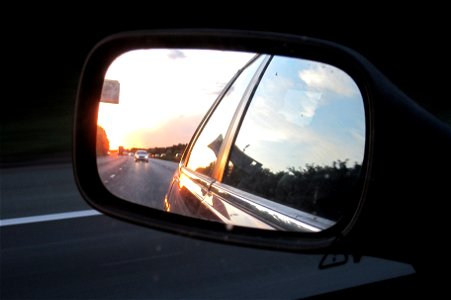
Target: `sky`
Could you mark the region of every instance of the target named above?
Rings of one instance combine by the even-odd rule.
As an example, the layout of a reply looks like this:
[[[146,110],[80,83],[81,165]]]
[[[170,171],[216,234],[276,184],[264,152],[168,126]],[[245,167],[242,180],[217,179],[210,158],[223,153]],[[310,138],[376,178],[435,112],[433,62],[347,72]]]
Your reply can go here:
[[[127,149],[135,147],[139,148],[162,147],[180,143],[188,143],[201,120],[226,84],[240,68],[244,66],[254,55],[250,53],[203,50],[154,49],[130,51],[120,56],[113,61],[105,75],[105,79],[118,80],[120,84],[120,93],[119,104],[100,103],[98,119],[98,124],[105,129],[110,143],[110,149],[117,149],[120,145]]]
[[[365,145],[365,114],[362,96],[358,87],[349,75],[337,68],[320,62],[284,57],[274,57],[256,91],[243,123],[236,141],[237,147],[272,171],[281,171],[291,167],[303,167],[307,164],[329,165],[338,160],[349,160],[349,166],[363,161]],[[108,69],[105,78],[120,81],[120,104],[100,103],[98,122],[106,131],[112,150],[122,146],[126,149],[137,148],[165,147],[181,143],[188,143],[201,120],[224,87],[238,70],[244,66],[255,54],[248,53],[201,50],[156,49],[132,51],[119,56]],[[225,119],[224,124],[228,126],[229,121]]]
[[[255,93],[254,98],[249,107],[236,141],[236,146],[262,165],[274,172],[284,171],[290,168],[304,168],[307,164],[322,165],[331,165],[335,160],[348,161],[348,166],[352,166],[356,163],[362,164],[365,147],[365,113],[362,95],[358,87],[350,76],[338,68],[320,62],[284,57],[274,57],[268,67]]]

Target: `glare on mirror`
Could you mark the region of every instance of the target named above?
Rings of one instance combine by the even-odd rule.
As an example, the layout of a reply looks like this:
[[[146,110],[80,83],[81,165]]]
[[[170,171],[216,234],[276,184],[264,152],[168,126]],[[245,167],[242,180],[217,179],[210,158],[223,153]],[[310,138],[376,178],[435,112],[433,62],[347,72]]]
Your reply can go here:
[[[333,226],[345,212],[356,193],[365,151],[365,114],[362,96],[359,89],[351,77],[338,68],[320,62],[276,56],[260,55],[252,53],[181,49],[132,50],[116,58],[107,71],[99,107],[97,137],[97,163],[99,174],[105,186],[110,192],[127,201],[170,212],[225,223],[228,229],[236,225],[272,230],[303,231],[317,232]],[[179,165],[180,159],[201,121],[221,94],[222,97],[199,133],[183,163]]]

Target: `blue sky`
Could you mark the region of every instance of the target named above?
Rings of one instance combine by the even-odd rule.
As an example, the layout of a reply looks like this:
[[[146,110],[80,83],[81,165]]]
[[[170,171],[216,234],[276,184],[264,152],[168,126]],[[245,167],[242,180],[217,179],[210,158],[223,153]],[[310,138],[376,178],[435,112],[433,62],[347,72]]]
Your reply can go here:
[[[255,98],[249,108],[236,143],[239,149],[246,149],[246,154],[263,164],[263,166],[275,172],[285,170],[290,167],[303,167],[307,164],[329,165],[334,161],[348,159],[351,166],[356,162],[361,163],[363,159],[365,143],[365,117],[363,101],[360,91],[352,78],[342,71],[332,66],[317,62],[280,57],[273,60],[267,70],[255,94]]]
[[[237,141],[237,146],[255,159],[274,171],[285,170],[289,167],[303,167],[307,164],[330,165],[333,161],[349,159],[351,165],[355,162],[362,163],[365,144],[365,116],[362,95],[352,78],[342,71],[330,65],[306,60],[280,57],[273,59],[249,109],[253,113],[246,117]],[[107,79],[117,80],[122,84],[119,104],[100,103],[98,123],[106,130],[112,149],[121,145],[127,148],[136,147],[145,148],[189,142],[200,121],[225,85],[231,78],[254,54],[249,53],[197,50],[156,49],[132,51],[122,55],[113,62],[106,75]]]

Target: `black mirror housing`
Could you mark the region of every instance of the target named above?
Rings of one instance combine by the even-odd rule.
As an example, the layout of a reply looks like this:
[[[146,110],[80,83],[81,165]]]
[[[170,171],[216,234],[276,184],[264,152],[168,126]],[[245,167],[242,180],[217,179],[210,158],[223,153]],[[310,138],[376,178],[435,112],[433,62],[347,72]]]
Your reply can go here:
[[[449,169],[451,162],[451,130],[417,105],[392,84],[362,56],[352,50],[330,42],[298,36],[260,32],[205,30],[161,30],[155,31],[123,33],[109,37],[100,42],[91,52],[85,63],[78,90],[74,129],[74,173],[80,191],[90,205],[108,215],[141,225],[204,239],[251,246],[310,253],[339,253],[352,254],[357,258],[363,255],[371,255],[411,262],[415,261],[417,254],[409,252],[419,236],[427,236],[428,243],[440,237],[425,228],[415,227],[417,219],[423,217],[428,219],[435,210],[422,204],[425,198],[439,199],[446,188],[446,180],[437,173],[439,166]],[[344,216],[331,228],[318,233],[268,231],[236,226],[232,228],[220,224],[167,213],[124,201],[110,193],[102,183],[97,171],[96,158],[96,132],[98,105],[107,68],[116,57],[130,50],[150,48],[180,48],[242,51],[272,54],[307,59],[323,62],[340,68],[353,78],[363,95],[366,121],[366,144],[361,178]],[[419,159],[428,157],[427,162],[413,163]],[[416,171],[423,176],[416,176]]]

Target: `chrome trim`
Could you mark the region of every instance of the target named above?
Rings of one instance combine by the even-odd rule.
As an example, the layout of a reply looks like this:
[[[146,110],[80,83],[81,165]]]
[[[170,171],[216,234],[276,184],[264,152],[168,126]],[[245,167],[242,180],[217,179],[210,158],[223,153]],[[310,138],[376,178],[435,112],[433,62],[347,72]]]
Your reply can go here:
[[[213,171],[212,176],[219,181],[221,181],[226,168],[229,156],[234,143],[235,137],[239,129],[241,121],[248,105],[249,101],[253,95],[272,57],[273,56],[262,54],[263,60],[258,67],[248,84],[244,92],[232,118],[231,122],[225,135],[224,140],[219,151],[217,158],[216,164]]]
[[[229,218],[222,212],[217,210],[212,203],[212,197],[209,191],[211,186],[215,181],[214,179],[202,174],[193,171],[188,168],[184,167],[181,170],[181,174],[187,177],[188,179],[195,186],[190,185],[186,187],[193,196],[199,200],[202,205],[203,205],[215,215],[219,219],[226,224],[230,224]],[[194,215],[191,217],[199,217]]]
[[[197,141],[198,138],[208,123],[211,117],[214,113],[222,100],[229,90],[233,85],[237,79],[243,72],[247,68],[259,58],[261,54],[255,54],[243,67],[237,70],[237,71],[224,87],[212,105],[206,113],[202,120],[196,129],[190,141],[181,158],[181,163],[182,161],[184,166],[187,166],[192,150]]]
[[[212,178],[206,175],[198,173],[186,167],[182,166],[180,169],[180,173],[186,175],[191,180],[198,185],[208,191],[213,183],[216,181]]]
[[[211,184],[210,192],[216,195],[226,202],[239,208],[247,213],[280,230],[290,231],[317,232],[324,230],[336,224],[336,222],[301,211],[260,197],[237,189],[222,183],[215,182]]]

